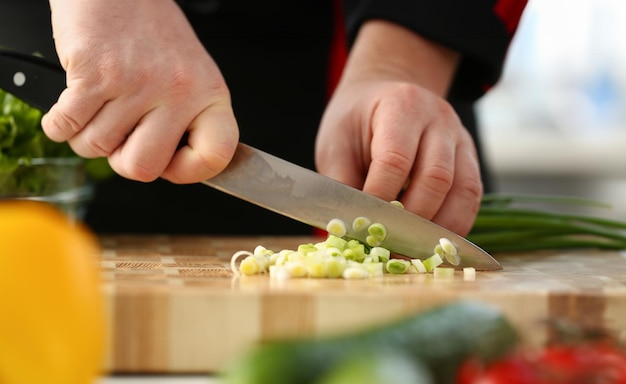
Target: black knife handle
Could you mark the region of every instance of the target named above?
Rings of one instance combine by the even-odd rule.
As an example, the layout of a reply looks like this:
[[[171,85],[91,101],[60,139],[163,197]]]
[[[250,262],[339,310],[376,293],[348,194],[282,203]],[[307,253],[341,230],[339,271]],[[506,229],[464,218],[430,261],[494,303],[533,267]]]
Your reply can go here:
[[[66,87],[66,79],[65,72],[61,66],[39,57],[8,50],[0,49],[0,89],[12,94],[34,107],[40,109],[45,112],[57,101],[60,94]]]

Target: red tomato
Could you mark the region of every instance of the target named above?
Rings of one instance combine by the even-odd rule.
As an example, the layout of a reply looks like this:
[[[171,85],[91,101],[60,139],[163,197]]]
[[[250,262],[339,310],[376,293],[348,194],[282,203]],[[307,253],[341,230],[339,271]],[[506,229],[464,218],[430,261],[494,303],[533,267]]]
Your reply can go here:
[[[602,343],[584,343],[570,346],[564,345],[547,347],[536,361],[550,382],[571,384],[578,383],[626,384],[626,354],[612,344]]]
[[[528,356],[518,351],[485,366],[473,358],[460,367],[456,384],[587,384],[626,384],[626,352],[609,343],[593,343],[589,342],[569,345],[558,345],[547,347],[534,357]]]
[[[533,362],[521,353],[513,353],[488,365],[483,367],[473,359],[464,364],[459,371],[457,383],[460,384],[544,384],[539,375]]]

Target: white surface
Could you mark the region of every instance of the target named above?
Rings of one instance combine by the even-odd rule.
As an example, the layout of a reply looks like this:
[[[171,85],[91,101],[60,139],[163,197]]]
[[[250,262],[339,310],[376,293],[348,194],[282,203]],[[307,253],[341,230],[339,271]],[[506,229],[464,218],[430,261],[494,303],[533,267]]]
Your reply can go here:
[[[626,16],[626,3],[622,0],[554,0],[550,1],[530,0],[511,45],[500,82],[478,102],[478,112],[486,155],[495,173],[506,177],[523,176],[551,176],[601,179],[626,180],[626,73],[626,47],[620,37],[626,25],[620,21]],[[564,7],[568,9],[567,17],[562,16]]]
[[[505,193],[556,194],[591,198],[612,204],[613,210],[586,213],[626,220],[626,103],[626,47],[621,39],[626,26],[622,21],[626,15],[626,3],[622,0],[583,0],[572,2],[568,0],[530,0],[509,52],[501,80],[478,104],[478,115],[486,158],[495,178],[497,192]],[[568,9],[567,16],[563,16],[563,7]]]
[[[493,169],[497,174],[508,175],[545,175],[574,176],[584,178],[626,178],[626,134],[617,134],[610,136],[599,135],[595,136],[568,136],[557,133],[537,132],[529,128],[525,130],[519,129],[511,129],[501,133],[492,133],[484,138],[485,154],[490,161]]]

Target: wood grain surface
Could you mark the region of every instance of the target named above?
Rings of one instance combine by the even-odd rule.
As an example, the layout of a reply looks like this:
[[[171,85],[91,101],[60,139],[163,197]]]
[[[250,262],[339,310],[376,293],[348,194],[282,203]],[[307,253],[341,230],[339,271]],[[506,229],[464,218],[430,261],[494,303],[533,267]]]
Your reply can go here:
[[[110,338],[107,370],[117,373],[218,373],[226,368],[231,360],[255,343],[265,339],[350,332],[456,300],[475,299],[498,306],[520,330],[529,345],[541,345],[549,335],[545,323],[548,319],[567,318],[587,326],[609,328],[618,332],[626,332],[626,253],[588,250],[495,255],[505,269],[498,272],[478,272],[474,280],[467,280],[460,271],[452,278],[435,278],[432,274],[392,275],[364,280],[312,279],[274,280],[267,276],[237,277],[230,272],[230,255],[239,250],[252,250],[260,244],[276,251],[319,240],[312,237],[233,237],[111,236],[101,238],[103,250],[101,263],[110,318]]]

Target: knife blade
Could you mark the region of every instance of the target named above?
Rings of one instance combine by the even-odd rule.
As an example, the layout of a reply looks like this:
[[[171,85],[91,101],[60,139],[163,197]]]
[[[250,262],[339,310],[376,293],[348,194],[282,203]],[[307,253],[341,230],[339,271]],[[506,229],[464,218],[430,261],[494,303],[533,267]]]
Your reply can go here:
[[[479,270],[501,270],[501,265],[492,256],[466,239],[432,222],[383,200],[331,179],[309,169],[304,168],[240,142],[233,159],[222,173],[202,183],[216,189],[311,226],[325,230],[330,220],[339,219],[346,223],[346,236],[366,243],[367,231],[355,231],[351,224],[356,217],[367,217],[371,222],[383,224],[389,233],[380,245],[399,255],[422,259],[431,256],[440,238],[446,238],[456,246],[460,262],[456,267],[473,267]],[[65,87],[65,73],[62,68],[41,58],[0,49],[0,87],[45,112],[54,104]]]

